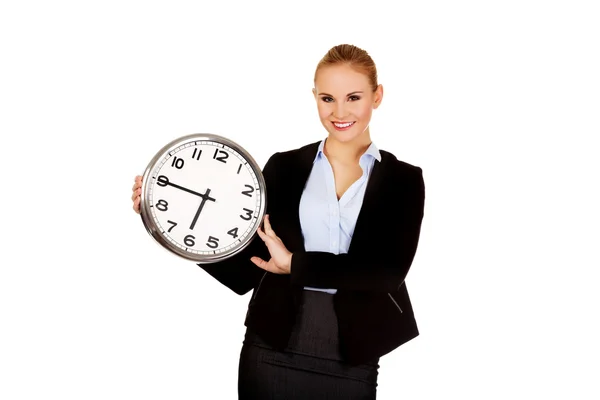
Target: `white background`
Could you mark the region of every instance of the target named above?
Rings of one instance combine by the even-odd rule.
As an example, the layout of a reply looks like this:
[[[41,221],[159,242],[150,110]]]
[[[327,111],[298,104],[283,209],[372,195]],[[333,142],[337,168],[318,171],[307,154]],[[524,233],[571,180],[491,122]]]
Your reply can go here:
[[[237,368],[248,296],[237,296],[196,266],[161,249],[144,230],[140,217],[132,211],[130,197],[134,176],[142,173],[152,156],[170,140],[189,133],[206,132],[221,134],[241,143],[263,166],[270,155],[324,138],[311,92],[314,67],[327,50],[338,43],[353,43],[368,50],[377,63],[386,95],[370,126],[376,145],[423,169],[428,190],[420,248],[407,280],[421,335],[380,360],[379,399],[599,399],[600,347],[598,276],[600,235],[598,137],[600,133],[600,16],[593,1],[384,1],[300,1],[296,3],[255,1],[166,2],[5,1],[0,8],[0,55],[1,219],[3,235],[0,268],[0,399],[235,399]]]

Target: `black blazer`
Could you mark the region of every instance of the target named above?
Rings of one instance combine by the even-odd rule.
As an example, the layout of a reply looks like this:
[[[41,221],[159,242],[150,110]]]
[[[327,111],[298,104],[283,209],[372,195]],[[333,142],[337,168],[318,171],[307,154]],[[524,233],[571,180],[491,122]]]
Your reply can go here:
[[[267,209],[273,229],[292,253],[291,274],[273,274],[260,269],[250,261],[250,257],[257,255],[268,261],[270,256],[264,243],[257,235],[247,248],[229,259],[213,264],[197,264],[205,271],[241,296],[254,288],[245,321],[246,326],[276,348],[283,350],[286,346],[294,324],[296,311],[304,286],[338,289],[333,301],[338,320],[341,353],[350,364],[370,361],[387,353],[419,335],[405,281],[417,249],[424,210],[425,190],[421,168],[398,160],[391,153],[381,150],[381,161],[375,161],[367,187],[348,253],[339,255],[305,250],[299,215],[300,199],[312,167],[320,142],[316,142],[297,149],[274,154],[267,162],[263,170],[267,192]]]

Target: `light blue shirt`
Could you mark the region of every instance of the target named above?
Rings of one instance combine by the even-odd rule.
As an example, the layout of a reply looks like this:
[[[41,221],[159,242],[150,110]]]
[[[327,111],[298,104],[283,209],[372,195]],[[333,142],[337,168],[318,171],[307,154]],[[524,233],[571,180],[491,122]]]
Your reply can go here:
[[[334,174],[330,163],[323,151],[325,139],[320,144],[314,160],[312,169],[302,195],[299,208],[301,227],[306,251],[312,251],[329,252],[335,254],[342,254],[347,253],[362,204],[366,188],[375,160],[381,161],[381,154],[373,142],[358,161],[363,171],[362,176],[350,186],[338,201],[335,186]],[[338,290],[333,288],[320,288],[306,287],[304,289],[322,291],[333,294]]]

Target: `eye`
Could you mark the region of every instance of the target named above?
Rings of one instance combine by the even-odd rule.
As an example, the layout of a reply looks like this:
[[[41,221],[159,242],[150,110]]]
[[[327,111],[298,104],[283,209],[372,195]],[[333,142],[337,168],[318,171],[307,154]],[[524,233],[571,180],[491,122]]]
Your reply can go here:
[[[350,102],[351,101],[355,101],[360,100],[360,97],[355,95],[353,95],[349,97]]]
[[[324,96],[320,98],[322,99],[321,100],[328,103],[329,102],[333,101],[334,100],[330,97],[328,96]]]

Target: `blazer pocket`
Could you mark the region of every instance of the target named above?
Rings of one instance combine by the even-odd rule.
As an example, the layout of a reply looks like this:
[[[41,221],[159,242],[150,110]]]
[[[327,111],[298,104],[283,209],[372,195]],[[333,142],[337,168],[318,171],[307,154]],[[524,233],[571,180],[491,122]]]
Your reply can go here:
[[[391,293],[388,293],[388,295],[390,299],[398,310],[399,310],[400,313],[403,313],[403,311],[398,302],[392,295]]]
[[[268,272],[269,271],[265,271],[256,288],[253,293],[252,298],[251,296],[251,301],[254,301],[256,298],[258,294],[264,280]]]

